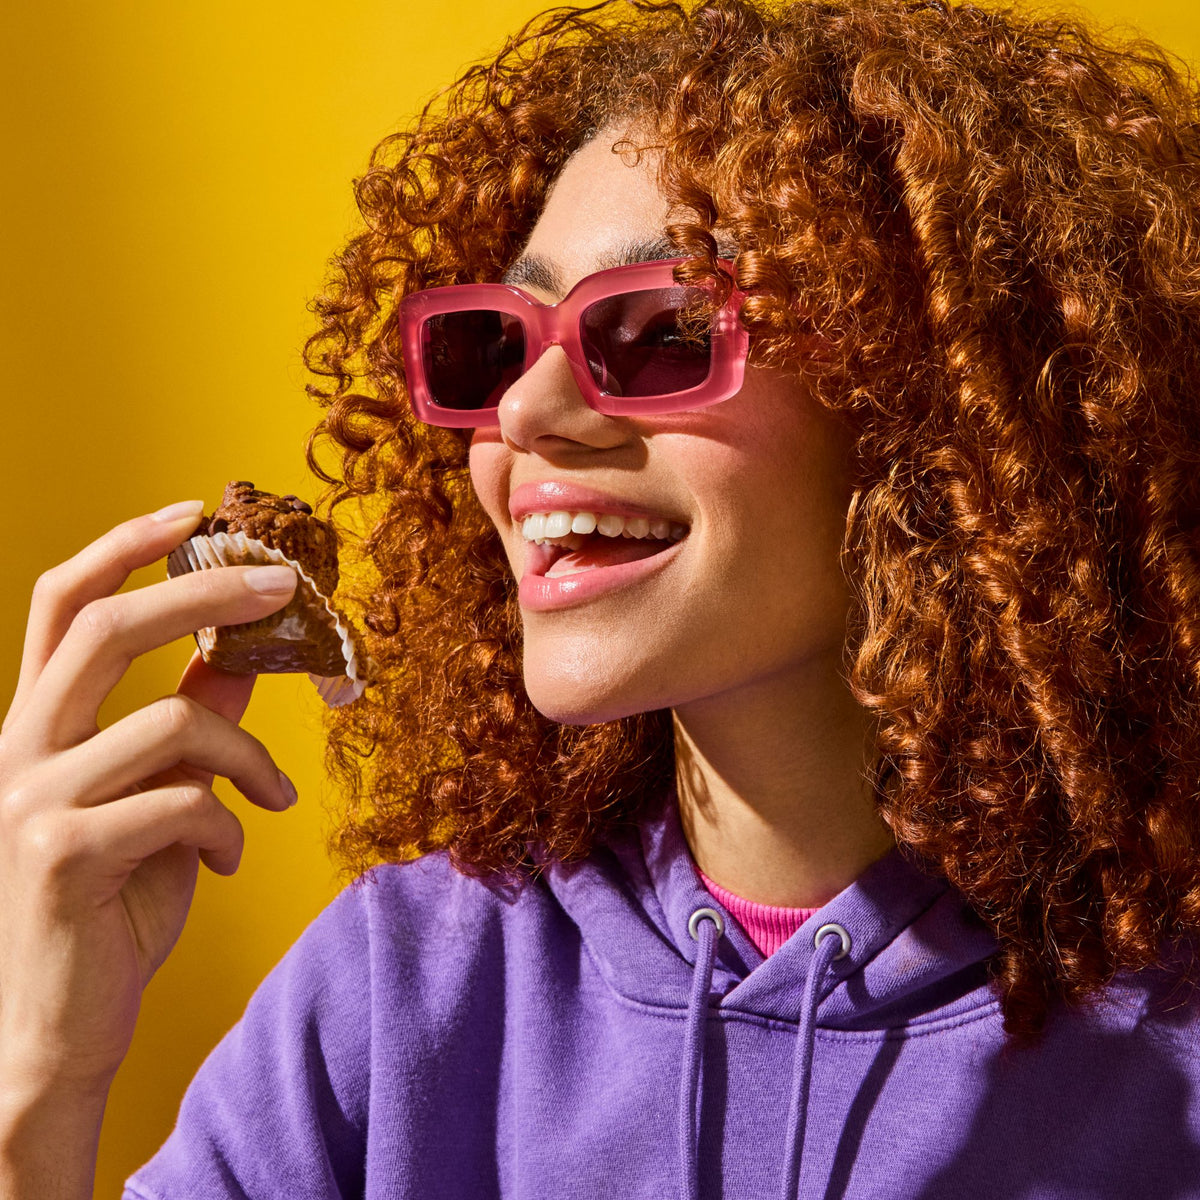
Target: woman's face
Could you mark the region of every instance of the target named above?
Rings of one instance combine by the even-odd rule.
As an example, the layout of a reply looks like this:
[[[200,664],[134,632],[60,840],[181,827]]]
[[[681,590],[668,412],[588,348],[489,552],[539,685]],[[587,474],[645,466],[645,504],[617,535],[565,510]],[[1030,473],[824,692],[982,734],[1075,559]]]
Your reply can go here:
[[[692,412],[642,418],[605,416],[589,408],[578,392],[563,351],[552,346],[500,402],[499,426],[474,432],[469,465],[477,494],[501,536],[513,571],[521,583],[525,683],[532,702],[546,716],[562,723],[586,723],[743,693],[748,689],[810,679],[840,658],[849,595],[837,562],[849,495],[845,463],[851,440],[843,427],[808,395],[800,377],[748,366],[743,389],[724,402]],[[621,263],[678,253],[664,247],[667,207],[656,183],[652,156],[639,163],[611,152],[616,135],[602,133],[573,156],[559,177],[511,278],[540,301],[557,302],[583,276]],[[528,513],[592,513],[611,532],[619,518],[644,519],[630,531],[667,536],[639,538],[576,533],[539,547],[522,533]]]

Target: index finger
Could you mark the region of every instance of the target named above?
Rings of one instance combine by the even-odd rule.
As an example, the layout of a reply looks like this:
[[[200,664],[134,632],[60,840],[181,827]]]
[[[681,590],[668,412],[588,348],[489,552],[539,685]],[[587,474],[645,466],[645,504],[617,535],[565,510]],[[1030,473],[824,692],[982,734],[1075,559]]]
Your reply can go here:
[[[66,561],[46,571],[35,583],[26,632],[18,683],[5,723],[16,717],[26,702],[31,689],[76,616],[88,603],[118,591],[133,571],[165,557],[195,528],[203,512],[203,501],[195,500],[171,505],[157,512],[133,518],[113,528]]]
[[[264,618],[289,603],[299,577],[284,565],[232,565],[184,573],[164,581],[93,602],[71,625],[38,678],[15,723],[26,730],[27,744],[48,751],[67,748],[94,735],[100,705],[138,656],[205,627],[237,625]]]

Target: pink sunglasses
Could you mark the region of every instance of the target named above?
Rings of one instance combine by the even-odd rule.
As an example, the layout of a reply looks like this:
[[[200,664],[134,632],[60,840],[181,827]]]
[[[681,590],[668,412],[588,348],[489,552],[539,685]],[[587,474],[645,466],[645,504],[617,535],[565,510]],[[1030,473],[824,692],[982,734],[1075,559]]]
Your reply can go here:
[[[732,397],[742,385],[749,338],[737,315],[744,295],[735,287],[706,327],[696,330],[695,313],[710,291],[706,286],[676,282],[673,271],[685,258],[620,266],[584,277],[558,304],[543,304],[517,287],[503,284],[470,284],[428,289],[402,299],[399,310],[408,386],[415,416],[427,424],[450,427],[480,427],[498,424],[498,407],[505,391],[553,345],[561,345],[583,398],[594,410],[610,416],[659,414],[701,408]],[[732,263],[719,259],[723,270],[732,277]]]

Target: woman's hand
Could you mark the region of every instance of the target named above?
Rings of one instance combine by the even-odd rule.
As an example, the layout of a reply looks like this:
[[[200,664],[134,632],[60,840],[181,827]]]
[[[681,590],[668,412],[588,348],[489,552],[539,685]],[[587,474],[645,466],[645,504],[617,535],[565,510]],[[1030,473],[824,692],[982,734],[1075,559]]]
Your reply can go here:
[[[211,791],[213,775],[226,776],[251,802],[275,811],[289,807],[296,795],[262,743],[238,727],[255,679],[218,674],[194,656],[177,691],[99,730],[99,706],[137,655],[204,627],[256,620],[282,607],[295,589],[295,573],[285,567],[233,567],[195,572],[116,596],[131,571],[160,560],[194,530],[202,508],[197,501],[125,522],[40,578],[35,586],[17,690],[0,730],[0,1146],[11,1160],[14,1130],[30,1125],[29,1114],[72,1095],[103,1097],[131,1041],[143,988],[180,936],[194,891],[199,861],[222,875],[236,870],[244,843],[240,821]]]

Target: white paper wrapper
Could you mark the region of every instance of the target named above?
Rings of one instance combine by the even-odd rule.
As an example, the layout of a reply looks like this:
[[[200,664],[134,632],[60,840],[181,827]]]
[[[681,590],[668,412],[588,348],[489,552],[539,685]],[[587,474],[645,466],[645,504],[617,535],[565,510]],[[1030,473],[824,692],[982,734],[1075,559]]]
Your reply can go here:
[[[360,657],[349,629],[307,572],[295,561],[276,549],[238,532],[195,537],[183,543],[168,556],[168,576],[173,577],[188,571],[235,565],[286,565],[295,570],[300,578],[299,588],[304,589],[315,602],[306,606],[306,611],[327,625],[336,634],[345,663],[345,673],[327,677],[308,673],[325,703],[331,706],[341,706],[359,697],[365,689],[369,666],[365,659]],[[272,631],[272,638],[304,640],[309,636],[299,615],[287,615]],[[208,627],[197,632],[196,639],[207,658],[216,641],[216,628]]]

